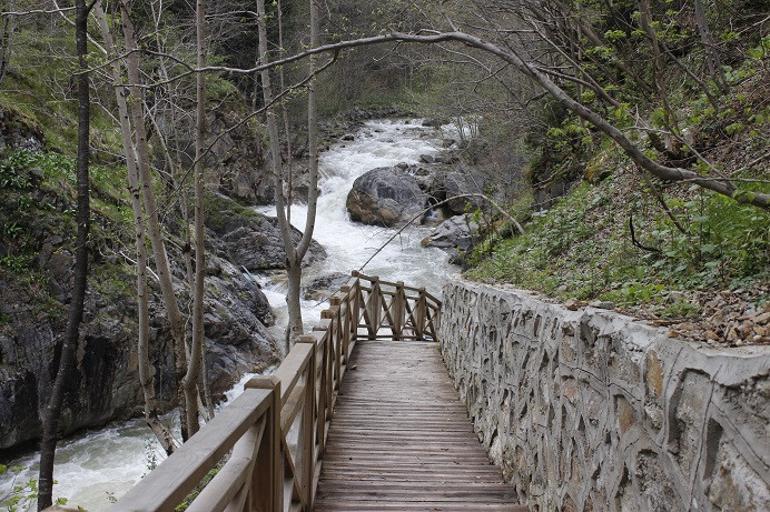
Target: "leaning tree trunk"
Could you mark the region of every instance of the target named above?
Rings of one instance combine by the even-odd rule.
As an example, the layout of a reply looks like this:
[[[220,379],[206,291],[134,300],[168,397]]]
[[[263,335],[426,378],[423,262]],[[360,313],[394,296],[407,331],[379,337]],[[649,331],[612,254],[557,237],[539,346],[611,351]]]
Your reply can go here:
[[[69,376],[75,366],[75,355],[78,343],[80,325],[82,320],[88,273],[88,246],[90,215],[89,192],[90,113],[89,80],[87,57],[87,40],[88,8],[84,0],[77,0],[75,4],[76,8],[76,49],[80,71],[77,76],[78,92],[77,190],[77,234],[75,258],[75,269],[71,301],[69,307],[67,326],[60,352],[58,368],[47,405],[43,413],[38,495],[38,511],[42,510],[52,505],[54,460],[58,437],[58,430],[65,389]]]
[[[295,292],[292,286],[292,275],[296,284],[300,281],[296,273],[291,270],[298,265],[296,251],[291,237],[292,233],[286,215],[285,200],[283,192],[283,176],[281,170],[281,162],[280,141],[274,108],[267,108],[266,117],[271,157],[271,170],[274,180],[274,197],[276,205],[276,211],[286,254],[286,266],[289,277],[289,294],[287,300],[289,319],[287,329],[286,352],[290,347],[291,333],[302,329],[301,309],[299,307],[299,296],[298,285]],[[258,44],[259,60],[261,64],[268,64],[268,55],[267,32],[264,0],[257,0],[258,28]],[[264,105],[271,105],[273,99],[271,82],[269,69],[264,69],[260,74]],[[298,297],[296,301],[290,299],[294,296]]]
[[[186,418],[188,433],[191,437],[199,429],[198,416],[198,381],[201,365],[204,341],[204,326],[203,317],[206,261],[205,255],[204,196],[205,191],[203,158],[204,154],[203,140],[205,133],[205,74],[196,73],[196,120],[195,143],[195,194],[194,216],[195,228],[195,267],[193,293],[192,343],[187,372],[183,380],[187,414]],[[200,69],[205,66],[205,9],[204,0],[196,0],[196,43],[197,65]]]
[[[186,418],[186,404],[181,384],[187,369],[187,362],[184,323],[173,286],[172,277],[158,213],[159,210],[153,188],[153,182],[150,170],[150,159],[145,126],[139,65],[139,50],[127,0],[121,0],[121,20],[128,53],[126,60],[129,81],[131,85],[129,89],[129,110],[134,128],[138,168],[144,206],[148,222],[148,229],[160,287],[170,326],[174,346],[175,364],[175,376],[181,418]],[[182,440],[186,440],[188,436],[186,421],[181,421]]]
[[[135,148],[132,141],[131,128],[125,88],[115,87],[115,96],[118,109],[118,117],[126,161],[128,183],[134,222],[137,272],[138,338],[137,347],[139,378],[143,393],[145,420],[167,454],[172,453],[175,447],[173,436],[169,430],[161,421],[155,393],[155,383],[149,353],[149,289],[147,281],[147,263],[148,257],[146,245],[145,219],[142,206],[140,182],[137,169]],[[109,59],[113,59],[111,66],[112,81],[115,86],[122,81],[122,73],[115,46],[106,15],[99,1],[93,8]]]

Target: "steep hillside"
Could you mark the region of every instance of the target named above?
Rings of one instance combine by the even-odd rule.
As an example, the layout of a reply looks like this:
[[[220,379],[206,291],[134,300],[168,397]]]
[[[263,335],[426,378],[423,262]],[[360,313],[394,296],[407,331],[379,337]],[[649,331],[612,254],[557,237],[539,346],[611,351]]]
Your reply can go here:
[[[64,326],[71,285],[73,260],[72,239],[66,235],[74,230],[74,165],[72,159],[48,149],[33,128],[23,129],[24,121],[11,111],[4,111],[4,134],[11,130],[30,136],[4,136],[6,150],[0,164],[0,379],[0,449],[37,438],[39,398],[48,386],[49,367],[56,362],[55,346]],[[137,317],[135,294],[135,273],[131,257],[132,229],[126,198],[124,168],[98,166],[93,169],[93,201],[92,260],[78,372],[68,387],[67,411],[63,427],[65,432],[136,414],[143,405],[136,360]],[[275,322],[266,297],[244,269],[280,268],[284,256],[275,249],[279,235],[273,221],[238,205],[233,200],[212,194],[212,202],[231,225],[226,226],[211,217],[206,325],[209,336],[207,343],[207,365],[213,393],[220,397],[244,371],[256,371],[278,360],[276,344],[266,328]],[[158,393],[165,409],[175,400],[170,337],[161,313],[162,303],[154,282],[150,311],[154,311],[151,338]],[[276,243],[255,249],[246,260],[237,250],[238,240],[228,242],[227,235],[237,228],[241,237],[273,237]],[[189,302],[184,267],[177,263],[173,272],[184,305]],[[182,262],[180,233],[169,233],[172,261]],[[321,258],[323,250],[316,246],[314,254]]]

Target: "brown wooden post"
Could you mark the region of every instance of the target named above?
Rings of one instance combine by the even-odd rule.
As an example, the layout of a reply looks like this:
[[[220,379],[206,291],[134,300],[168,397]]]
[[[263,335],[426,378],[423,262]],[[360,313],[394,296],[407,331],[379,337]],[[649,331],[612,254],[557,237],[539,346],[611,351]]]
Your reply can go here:
[[[406,306],[406,298],[403,281],[399,281],[396,286],[396,291],[392,301],[391,314],[393,324],[391,327],[393,340],[398,341],[402,339]]]
[[[303,335],[298,337],[297,343],[313,344],[310,353],[310,359],[306,371],[304,404],[297,449],[299,471],[302,475],[300,484],[303,494],[303,501],[306,505],[305,512],[311,512],[314,495],[315,463],[315,422],[318,417],[316,410],[316,388],[315,384],[316,366],[316,339],[312,336]]]
[[[375,340],[381,323],[381,291],[379,281],[379,277],[375,276],[371,276],[371,290],[367,306],[367,312],[369,319],[368,332],[370,340]]]
[[[426,324],[427,308],[427,297],[425,288],[420,288],[419,294],[414,313],[415,329],[415,336],[416,340],[423,341]]]
[[[347,353],[346,350],[347,346],[346,341],[347,325],[343,313],[343,309],[345,305],[339,297],[332,296],[330,299],[331,308],[334,313],[331,321],[336,324],[335,333],[340,350],[341,362],[347,362],[346,357]]]
[[[320,377],[318,385],[317,419],[316,428],[316,437],[318,445],[318,458],[322,457],[324,452],[325,442],[326,425],[327,421],[330,416],[329,402],[327,396],[329,358],[328,345],[328,335],[325,333],[320,342],[320,348],[322,355],[321,360]]]
[[[361,314],[360,310],[361,304],[361,298],[360,279],[357,278],[353,285],[353,308],[352,313],[353,323],[352,327],[353,331],[353,339],[357,341],[358,335],[358,327]],[[354,271],[354,277],[358,273]]]
[[[321,312],[321,318],[331,320],[327,331],[328,339],[332,345],[333,350],[332,351],[334,374],[334,390],[339,388],[341,376],[341,363],[339,339],[338,333],[339,325],[335,320],[336,314],[335,307]]]
[[[261,446],[258,451],[252,475],[251,500],[255,510],[270,512],[283,512],[283,496],[284,474],[283,465],[281,421],[281,389],[280,382],[275,376],[255,377],[245,384],[245,389],[268,389],[272,391],[270,407],[266,413],[266,424]]]

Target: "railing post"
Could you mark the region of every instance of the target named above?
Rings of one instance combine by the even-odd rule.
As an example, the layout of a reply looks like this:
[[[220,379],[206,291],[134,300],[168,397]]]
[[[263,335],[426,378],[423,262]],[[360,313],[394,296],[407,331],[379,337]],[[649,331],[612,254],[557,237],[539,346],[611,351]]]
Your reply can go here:
[[[297,338],[297,343],[312,344],[305,382],[305,392],[302,421],[298,441],[297,451],[299,460],[298,465],[302,474],[301,488],[304,494],[303,500],[306,505],[306,512],[311,512],[312,508],[315,490],[315,431],[314,427],[318,417],[316,410],[316,339],[312,336],[303,335]]]
[[[369,340],[376,340],[381,321],[381,293],[379,281],[379,277],[375,276],[371,276],[371,289],[369,299],[367,303],[367,313],[369,321],[368,328]]]
[[[339,323],[334,319],[337,315],[334,306],[330,309],[324,310],[321,313],[321,318],[330,320],[327,331],[327,340],[331,343],[332,347],[331,353],[333,358],[334,378],[334,385],[333,389],[338,389],[341,378],[341,349],[339,341],[338,331],[340,327]]]
[[[338,297],[332,296],[330,299],[331,308],[334,313],[333,322],[337,324],[338,327],[336,333],[340,347],[341,360],[346,364],[347,362],[347,332],[349,328],[346,318],[347,314],[346,310],[343,315],[343,307],[347,305]]]
[[[425,287],[419,289],[419,294],[414,313],[415,329],[415,336],[416,340],[423,341],[426,324],[427,308],[427,297]]]
[[[245,384],[245,389],[268,389],[272,391],[270,408],[266,414],[266,424],[262,443],[258,451],[252,475],[252,480],[250,496],[251,510],[257,510],[273,512],[283,512],[283,492],[284,478],[282,450],[281,413],[281,389],[280,382],[275,376],[255,377]]]
[[[362,295],[361,293],[360,280],[358,277],[358,272],[353,271],[353,275],[356,279],[353,284],[353,302],[352,319],[353,317],[352,326],[352,334],[353,340],[357,340],[358,336],[358,326],[361,313],[360,310],[361,305],[360,303]]]
[[[396,287],[396,291],[392,302],[391,313],[393,323],[392,328],[392,337],[394,341],[398,341],[402,339],[406,305],[406,299],[404,287],[404,282],[398,281]]]

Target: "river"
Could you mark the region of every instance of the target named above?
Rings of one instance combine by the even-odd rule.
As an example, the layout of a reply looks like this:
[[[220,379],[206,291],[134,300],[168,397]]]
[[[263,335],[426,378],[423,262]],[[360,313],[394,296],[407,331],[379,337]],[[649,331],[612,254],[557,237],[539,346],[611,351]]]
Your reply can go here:
[[[403,162],[411,164],[418,163],[420,155],[439,153],[441,135],[433,129],[422,127],[420,120],[380,120],[367,122],[355,135],[355,140],[338,142],[320,155],[319,167],[323,175],[314,238],[325,247],[329,256],[305,269],[305,280],[335,272],[348,272],[358,268],[394,234],[394,230],[354,223],[349,220],[345,207],[346,198],[356,178],[371,169]],[[142,420],[132,420],[81,434],[61,442],[56,459],[54,498],[61,497],[90,511],[106,510],[111,500],[118,498],[147,472],[151,466],[165,457]],[[416,226],[406,230],[378,254],[363,270],[368,274],[425,288],[438,295],[442,286],[458,270],[448,263],[447,255],[441,250],[421,248],[420,241],[430,230]],[[285,280],[273,274],[257,276],[275,312],[277,321],[272,333],[280,340],[286,323]],[[13,485],[22,485],[31,478],[36,478],[38,454],[32,453],[6,464],[21,467],[21,472],[9,472],[0,477],[0,502]],[[328,306],[314,301],[304,301],[303,305],[303,319],[308,326],[318,320],[320,311]],[[292,223],[300,229],[304,228],[307,209],[296,204],[292,209]],[[250,375],[246,375],[227,395],[229,401],[239,394]],[[263,213],[274,215],[273,207],[258,208]]]

